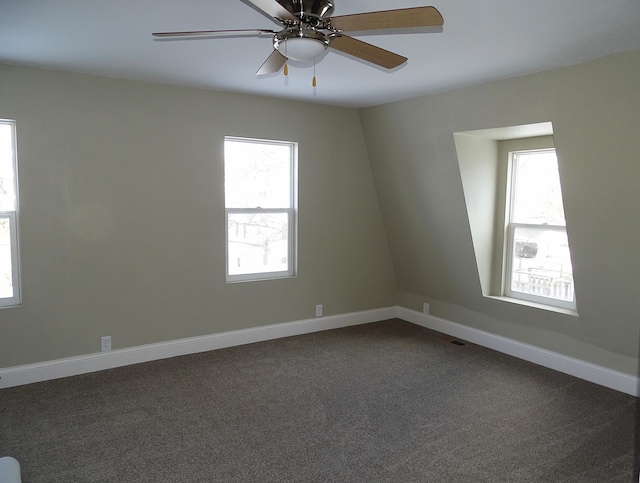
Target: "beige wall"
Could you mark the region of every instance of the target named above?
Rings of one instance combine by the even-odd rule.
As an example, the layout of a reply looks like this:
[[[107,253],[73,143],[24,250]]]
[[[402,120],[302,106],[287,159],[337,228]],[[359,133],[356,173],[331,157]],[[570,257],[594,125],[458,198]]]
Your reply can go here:
[[[17,120],[21,208],[20,227],[24,306],[0,310],[0,368],[96,352],[102,335],[113,335],[113,349],[313,317],[315,304],[323,302],[326,314],[337,314],[397,304],[418,310],[426,300],[435,315],[629,373],[637,373],[640,332],[640,226],[637,213],[640,202],[640,96],[636,93],[640,70],[640,51],[552,71],[359,111],[285,101],[0,65],[0,117]],[[483,298],[453,133],[534,123],[552,121],[574,265],[579,318]],[[224,280],[224,221],[222,179],[222,142],[225,135],[292,140],[300,143],[300,245],[298,277],[287,280],[227,285]]]
[[[0,118],[16,119],[21,207],[20,226],[24,306],[0,310],[0,368],[100,351],[100,336],[112,335],[113,349],[313,317],[316,304],[323,303],[326,316],[397,304],[395,279],[358,115],[353,110],[11,66],[0,64]],[[298,141],[299,147],[299,275],[291,279],[227,285],[225,281],[224,215],[222,173],[223,136],[227,135]]]
[[[640,334],[640,225],[638,211],[640,204],[640,50],[556,70],[366,109],[360,113],[397,277],[401,305],[420,310],[423,301],[430,302],[432,314],[634,375],[637,371]],[[483,297],[454,140],[454,132],[530,124],[552,121],[562,183],[564,202],[573,260],[579,318]]]

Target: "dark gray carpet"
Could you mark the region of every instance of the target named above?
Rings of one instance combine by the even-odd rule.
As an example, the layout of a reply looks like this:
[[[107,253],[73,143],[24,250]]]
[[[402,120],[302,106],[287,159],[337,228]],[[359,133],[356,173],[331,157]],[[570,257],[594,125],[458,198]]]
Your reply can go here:
[[[635,398],[470,344],[455,346],[448,337],[399,320],[393,320],[159,361],[0,391],[0,455],[12,455],[21,462],[23,482],[317,482],[625,482],[633,481],[635,441]]]

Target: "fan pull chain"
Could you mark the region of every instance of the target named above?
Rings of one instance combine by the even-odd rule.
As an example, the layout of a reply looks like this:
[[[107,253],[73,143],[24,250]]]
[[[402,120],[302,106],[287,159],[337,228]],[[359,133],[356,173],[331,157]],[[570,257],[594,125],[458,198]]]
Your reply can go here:
[[[316,73],[316,60],[314,57],[314,73],[312,82],[312,86],[315,88],[317,86]]]
[[[287,76],[288,76],[288,65],[287,48],[287,44],[285,41],[284,46],[284,54],[285,58],[284,69],[284,75]]]

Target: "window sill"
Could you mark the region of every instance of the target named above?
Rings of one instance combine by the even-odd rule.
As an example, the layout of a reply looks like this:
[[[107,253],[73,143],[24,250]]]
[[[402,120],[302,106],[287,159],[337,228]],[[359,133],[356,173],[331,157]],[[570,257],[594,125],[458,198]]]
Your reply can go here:
[[[262,277],[255,277],[253,273],[251,278],[230,278],[232,279],[227,278],[226,281],[227,284],[233,284],[253,282],[271,281],[296,278],[297,274],[276,275],[272,274]]]
[[[579,315],[576,310],[569,309],[548,305],[514,298],[503,296],[495,296],[485,295],[485,297],[491,299],[500,301],[539,309],[562,314],[578,317]]]
[[[0,310],[7,309],[15,308],[19,308],[22,307],[22,303],[20,302],[15,302],[17,303],[5,304],[0,304]]]

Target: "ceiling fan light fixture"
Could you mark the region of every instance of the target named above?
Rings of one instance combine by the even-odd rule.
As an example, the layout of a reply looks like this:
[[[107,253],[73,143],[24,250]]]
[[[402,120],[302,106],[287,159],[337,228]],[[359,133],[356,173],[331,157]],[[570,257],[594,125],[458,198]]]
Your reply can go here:
[[[294,61],[304,61],[312,59],[323,53],[329,45],[329,40],[326,35],[313,29],[294,29],[290,28],[277,33],[274,37],[274,48],[287,58]]]
[[[277,50],[288,58],[295,61],[304,61],[313,59],[322,53],[327,47],[323,41],[315,39],[295,37],[294,38],[286,39],[280,42],[276,46]]]

